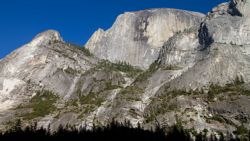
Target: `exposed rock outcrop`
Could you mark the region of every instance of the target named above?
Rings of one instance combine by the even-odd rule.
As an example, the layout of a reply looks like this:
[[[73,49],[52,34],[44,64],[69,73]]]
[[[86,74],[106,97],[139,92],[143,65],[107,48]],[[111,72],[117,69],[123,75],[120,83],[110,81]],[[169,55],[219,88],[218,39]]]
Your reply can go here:
[[[218,84],[225,84],[233,81],[237,77],[244,77],[244,82],[249,82],[249,64],[248,57],[249,59],[249,31],[248,29],[250,25],[247,10],[243,9],[248,5],[248,1],[232,1],[230,2],[221,4],[212,10],[212,13],[209,13],[203,22],[201,22],[199,29],[195,29],[188,34],[184,32],[179,35],[175,35],[172,39],[167,42],[162,49],[158,60],[163,67],[174,66],[182,66],[178,68],[183,72],[175,72],[181,77],[179,77],[172,81],[170,85],[175,88],[195,89],[208,86],[213,83]],[[233,7],[227,5],[234,3],[234,7],[240,12],[245,13],[240,16],[236,14],[229,13]],[[176,53],[178,49],[181,53]],[[220,13],[221,10],[226,13]]]
[[[24,99],[31,96],[34,92],[33,90],[43,89],[44,88],[52,90],[62,96],[66,95],[77,76],[78,75],[68,75],[66,70],[71,70],[74,72],[82,73],[89,69],[98,61],[92,57],[87,57],[81,50],[76,48],[69,44],[64,43],[58,32],[56,31],[49,30],[38,35],[29,43],[23,46],[12,53],[0,62],[0,89],[0,111],[8,109],[15,105],[19,103]]]
[[[250,9],[249,11],[250,1],[248,0],[231,0],[229,3],[229,12],[234,13],[231,15],[235,15],[242,16],[246,17],[250,15]]]
[[[18,49],[0,61],[0,124],[1,122],[0,129],[5,129],[5,125],[11,121],[13,121],[17,118],[22,118],[29,124],[31,120],[38,122],[38,126],[47,127],[50,123],[52,131],[53,130],[57,129],[59,125],[64,125],[68,124],[80,126],[86,125],[91,128],[97,115],[101,114],[101,110],[113,110],[109,108],[114,98],[120,89],[129,85],[137,73],[142,71],[126,64],[113,64],[107,61],[101,61],[90,53],[85,49],[75,45],[64,42],[57,31],[49,30],[38,35],[29,43]],[[51,104],[50,107],[46,107],[45,105],[35,105],[44,101],[48,102],[46,104]],[[111,117],[107,116],[103,121],[111,120]],[[52,99],[53,97],[53,104],[46,101]],[[37,98],[35,103],[32,103],[34,97]],[[47,110],[47,108],[53,107],[52,110]],[[40,113],[46,111],[43,116]],[[52,96],[48,94],[54,94],[56,97]],[[38,109],[38,113],[36,113],[37,107]]]
[[[102,59],[107,59],[111,61],[111,62],[124,61],[136,66],[146,69],[157,59],[160,49],[166,41],[176,33],[181,32],[194,26],[199,25],[203,16],[203,14],[193,12],[171,9],[151,9],[153,10],[148,10],[136,12],[128,12],[119,16],[113,26],[109,30],[105,31],[101,29],[95,32],[91,38],[85,46],[94,54]]]

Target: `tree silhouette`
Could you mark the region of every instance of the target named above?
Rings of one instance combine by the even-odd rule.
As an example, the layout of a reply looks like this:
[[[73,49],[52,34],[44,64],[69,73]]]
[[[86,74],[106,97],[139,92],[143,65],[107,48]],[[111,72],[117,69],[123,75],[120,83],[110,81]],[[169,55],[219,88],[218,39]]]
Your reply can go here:
[[[14,127],[8,131],[4,133],[0,134],[0,140],[18,140],[16,139],[23,140],[21,139],[34,141],[41,140],[46,140],[44,141],[53,140],[53,141],[57,140],[64,141],[62,140],[87,141],[101,141],[105,140],[110,141],[129,141],[133,140],[142,141],[191,141],[193,140],[190,135],[189,131],[184,129],[182,125],[177,123],[177,124],[173,126],[168,129],[164,129],[159,126],[156,126],[155,130],[144,130],[139,123],[137,128],[133,128],[129,121],[125,121],[121,124],[113,119],[111,123],[104,127],[94,126],[92,130],[88,130],[82,126],[78,131],[75,127],[68,126],[64,126],[60,125],[57,131],[53,132],[50,131],[50,125],[47,129],[41,128],[37,128],[37,122],[28,127],[22,130],[22,125],[21,120],[17,120]],[[209,139],[207,136],[205,130],[204,131],[196,135],[195,138],[196,141],[216,141],[217,139],[216,137],[211,135]],[[241,139],[233,139],[233,137],[229,136],[225,138],[222,134],[220,140],[228,140],[232,141],[237,140]],[[248,131],[248,139],[250,135]]]

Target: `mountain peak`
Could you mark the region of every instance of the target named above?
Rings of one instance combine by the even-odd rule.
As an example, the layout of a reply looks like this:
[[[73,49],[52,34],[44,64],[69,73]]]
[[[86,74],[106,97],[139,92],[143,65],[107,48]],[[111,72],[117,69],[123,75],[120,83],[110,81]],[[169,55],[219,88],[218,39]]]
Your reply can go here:
[[[127,12],[123,14],[119,15],[115,22],[111,28],[105,31],[101,30],[96,31],[86,44],[86,47],[94,54],[102,59],[106,59],[112,62],[117,62],[122,61],[127,62],[134,66],[137,66],[143,69],[146,69],[157,59],[160,49],[166,41],[176,33],[189,29],[194,26],[198,26],[203,19],[204,15],[200,13],[166,8],[162,8],[156,9],[143,10],[131,12]]]
[[[55,30],[49,30],[45,31],[37,35],[30,43],[32,46],[38,46],[47,44],[53,41],[63,41],[63,40],[59,32]]]

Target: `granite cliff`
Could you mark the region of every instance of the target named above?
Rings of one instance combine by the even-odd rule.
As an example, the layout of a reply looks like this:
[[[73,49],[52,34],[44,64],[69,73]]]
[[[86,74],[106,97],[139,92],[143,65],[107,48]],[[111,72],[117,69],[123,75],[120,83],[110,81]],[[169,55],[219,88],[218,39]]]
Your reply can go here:
[[[110,60],[112,62],[125,61],[135,66],[137,66],[143,69],[146,69],[157,59],[160,49],[167,40],[177,32],[181,32],[194,26],[199,26],[201,20],[204,15],[200,13],[186,11],[173,9],[154,9],[150,10],[147,10],[135,12],[128,12],[123,14],[119,16],[114,24],[111,28],[106,31],[100,29],[96,31],[87,43],[86,46],[92,53],[101,58]]]

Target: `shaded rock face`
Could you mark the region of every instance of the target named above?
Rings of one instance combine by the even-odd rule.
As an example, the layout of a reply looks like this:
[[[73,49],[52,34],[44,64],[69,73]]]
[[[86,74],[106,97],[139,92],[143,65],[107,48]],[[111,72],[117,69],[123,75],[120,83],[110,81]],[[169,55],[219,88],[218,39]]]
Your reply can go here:
[[[235,78],[240,78],[244,79],[245,87],[249,87],[249,44],[249,34],[248,32],[249,22],[248,12],[244,8],[248,5],[248,1],[232,1],[230,2],[221,4],[212,10],[201,24],[199,28],[177,34],[168,40],[164,45],[160,52],[158,60],[161,68],[156,73],[167,71],[171,76],[169,81],[164,81],[160,78],[163,82],[155,94],[151,97],[152,101],[148,104],[144,110],[145,117],[143,118],[150,124],[153,118],[162,125],[171,125],[176,120],[176,116],[184,122],[187,121],[186,127],[194,127],[197,131],[201,131],[206,128],[210,131],[233,132],[236,128],[242,124],[249,129],[249,95],[239,91],[245,88],[235,86]],[[208,91],[208,96],[216,95],[211,102],[201,95],[197,97],[190,93],[204,93],[203,90]],[[215,92],[215,88],[211,88],[211,85],[217,85],[224,86],[219,88],[219,92]],[[179,92],[181,96],[172,99],[172,95],[178,95]],[[232,87],[234,87],[238,92],[233,92]],[[183,96],[184,93],[190,96]],[[167,107],[164,111],[162,107]],[[152,75],[150,79],[156,76]],[[166,73],[164,76],[167,77]]]
[[[186,31],[172,37],[163,47],[160,52],[160,55],[158,60],[163,68],[170,67],[180,70],[175,73],[177,77],[167,85],[179,89],[199,89],[208,86],[212,83],[219,84],[225,84],[233,81],[237,77],[244,77],[244,82],[249,82],[249,68],[247,67],[249,64],[249,35],[248,31],[249,25],[249,19],[248,14],[244,7],[247,6],[248,1],[240,1],[238,2],[233,1],[221,4],[213,9],[211,14],[210,12],[202,23],[201,21],[200,27],[192,30]],[[228,13],[232,7],[227,5],[234,2],[234,7],[244,14],[240,15],[232,15]],[[220,10],[226,11],[226,13],[220,13]]]
[[[105,31],[101,29],[95,32],[89,41],[87,42],[86,47],[94,54],[102,59],[107,59],[111,61],[111,62],[124,61],[147,70],[148,66],[157,59],[160,49],[166,41],[176,33],[183,31],[199,24],[203,16],[202,14],[198,13],[178,10],[172,9],[154,9],[152,10],[148,10],[136,12],[130,12],[119,16],[113,26],[109,30]]]
[[[199,50],[199,41],[197,38],[198,35],[196,31],[197,29],[198,28],[194,28],[187,31],[186,31],[183,33],[177,34],[172,37],[164,44],[159,56],[159,60],[162,66],[174,66],[185,67],[194,61],[198,53],[197,53]]]
[[[250,4],[250,1],[248,0],[231,0],[229,4],[229,8],[231,8],[228,10],[236,14],[233,15],[244,16],[249,16],[250,12],[249,8]]]
[[[243,45],[248,44],[250,43],[248,39],[249,39],[249,26],[250,28],[249,18],[247,18],[236,16],[222,16],[208,20],[205,22],[206,26],[208,29],[210,36],[212,36],[214,40],[214,42],[221,43],[236,45]]]
[[[242,45],[249,44],[249,29],[250,23],[249,16],[250,12],[249,8],[250,4],[249,0],[242,0],[244,1],[238,0],[233,0],[228,3],[224,3],[223,5],[219,5],[219,6],[215,8],[217,10],[212,11],[207,17],[204,23],[207,27],[209,31],[210,36],[213,36],[214,41],[218,43],[224,43],[229,44]],[[220,12],[223,11],[225,12]]]
[[[249,15],[249,1],[247,0],[231,0],[231,1],[220,4],[212,9],[208,14],[208,17],[216,17],[222,15],[241,16],[239,17],[245,16],[245,17]]]
[[[162,78],[157,78],[162,82],[160,87],[154,94],[150,96],[151,101],[144,110],[144,121],[150,125],[154,118],[164,126],[172,125],[176,119],[176,115],[180,121],[187,122],[186,127],[194,127],[197,131],[201,131],[206,128],[210,131],[233,132],[237,126],[243,125],[249,129],[249,104],[248,106],[249,95],[242,92],[237,93],[233,92],[231,88],[236,87],[229,84],[235,84],[235,78],[243,78],[246,86],[249,87],[249,39],[248,26],[249,28],[249,19],[247,10],[243,9],[247,5],[247,1],[232,1],[228,3],[221,4],[211,11],[198,28],[180,33],[175,35],[166,42],[162,48],[158,59],[159,69],[149,79],[156,77],[156,73],[161,73],[168,72],[163,75],[169,77],[167,81]],[[214,99],[210,101],[201,95],[197,97],[191,93],[197,93],[201,94],[203,90],[208,91],[208,95],[216,95]],[[216,85],[225,86],[217,95],[211,85]],[[234,12],[229,4],[235,2]],[[172,95],[178,95],[182,95],[172,99]],[[237,87],[237,91],[245,88]],[[161,107],[167,107],[165,110]]]

